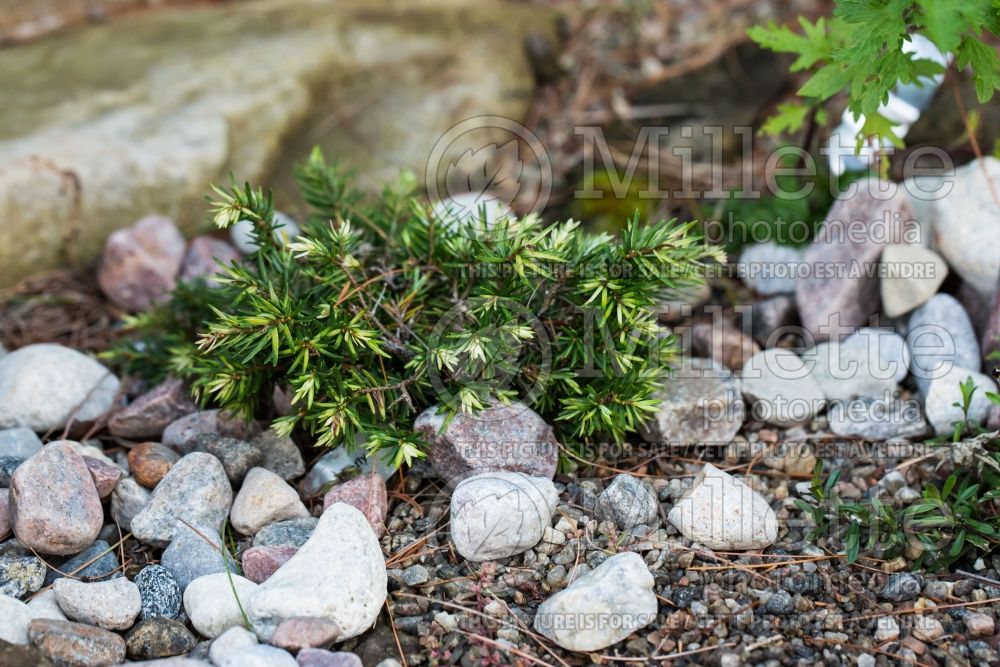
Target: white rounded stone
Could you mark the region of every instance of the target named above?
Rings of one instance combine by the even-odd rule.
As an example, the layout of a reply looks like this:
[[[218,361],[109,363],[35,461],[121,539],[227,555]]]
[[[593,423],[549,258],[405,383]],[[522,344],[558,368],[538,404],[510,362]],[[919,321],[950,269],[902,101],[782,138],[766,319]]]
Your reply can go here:
[[[764,498],[740,480],[710,464],[706,464],[685,493],[668,513],[667,518],[686,538],[717,550],[748,550],[763,549],[774,542],[778,535],[778,521],[775,513]]]
[[[53,585],[57,601],[61,610],[70,620],[97,626],[109,630],[125,630],[131,628],[141,609],[141,595],[138,587],[126,578],[120,577],[100,582],[84,582],[65,577],[56,580]]]
[[[599,650],[625,639],[634,632],[649,625],[656,619],[658,608],[657,598],[653,590],[654,580],[641,556],[633,552],[622,552],[609,557],[594,570],[578,578],[565,589],[548,599],[539,607],[534,620],[534,628],[563,648],[572,651],[587,652]]]
[[[230,628],[243,626],[245,622],[244,615],[248,602],[258,587],[255,583],[235,574],[229,573],[216,573],[200,577],[191,582],[184,591],[184,609],[191,623],[200,634],[210,639],[217,637]]]
[[[335,503],[324,512],[311,536],[302,547],[251,595],[246,608],[256,634],[264,640],[269,639],[282,620],[295,617],[315,617],[331,620],[339,625],[343,633],[342,640],[357,636],[372,626],[377,618],[387,595],[387,577],[384,556],[370,524],[360,510],[343,503]]]
[[[0,358],[0,428],[23,426],[39,432],[63,428],[71,416],[77,424],[94,421],[111,408],[119,387],[119,379],[105,367],[90,357],[70,348],[55,344],[36,344],[23,347]]]
[[[457,550],[466,559],[477,562],[505,558],[528,550],[540,541],[545,528],[550,526],[559,495],[550,479],[512,472],[490,472],[472,476],[459,483],[453,491],[450,507],[450,524],[451,536]]]

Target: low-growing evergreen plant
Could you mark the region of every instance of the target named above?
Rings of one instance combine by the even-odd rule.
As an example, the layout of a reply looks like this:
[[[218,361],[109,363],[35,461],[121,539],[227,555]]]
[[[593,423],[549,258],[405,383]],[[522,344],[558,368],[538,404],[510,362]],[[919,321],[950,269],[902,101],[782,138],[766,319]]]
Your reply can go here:
[[[272,195],[250,186],[214,189],[213,220],[221,229],[249,219],[258,248],[244,263],[226,266],[217,288],[200,283],[180,285],[169,301],[128,321],[133,336],[111,353],[131,371],[155,379],[170,374],[187,378],[200,401],[264,418],[273,416],[271,401],[275,387],[292,395],[292,413],[272,419],[280,433],[304,430],[322,447],[359,442],[401,464],[421,455],[424,444],[411,428],[416,413],[435,403],[448,413],[479,410],[493,401],[522,400],[552,422],[567,445],[601,436],[622,440],[655,413],[657,390],[676,351],[675,341],[658,330],[655,310],[670,290],[702,281],[706,262],[724,257],[692,232],[693,223],[629,221],[620,238],[587,233],[574,221],[546,225],[537,215],[502,217],[491,223],[486,214],[439,213],[418,195],[412,174],[370,199],[351,188],[349,176],[327,163],[318,149],[296,172],[296,180],[310,213],[301,237],[289,241],[276,232]]]

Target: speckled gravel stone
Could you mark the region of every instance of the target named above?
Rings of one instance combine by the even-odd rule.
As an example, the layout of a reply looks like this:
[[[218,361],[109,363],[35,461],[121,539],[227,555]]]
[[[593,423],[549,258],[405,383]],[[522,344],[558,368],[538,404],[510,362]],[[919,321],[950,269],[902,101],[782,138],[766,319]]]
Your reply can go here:
[[[185,654],[193,649],[196,645],[197,641],[193,634],[182,624],[169,618],[158,617],[145,620],[134,627],[125,636],[127,653],[130,658],[142,660],[149,660]]]
[[[139,589],[141,597],[141,619],[145,620],[159,617],[176,618],[180,612],[182,603],[181,590],[172,573],[166,568],[160,565],[148,565],[135,576],[133,581]]]
[[[126,654],[125,641],[118,635],[103,629],[79,623],[46,619],[35,619],[28,625],[29,640],[59,667],[100,667],[119,664],[124,661]]]
[[[277,522],[263,527],[254,537],[252,546],[285,546],[300,547],[307,541],[314,531],[319,519],[312,517],[308,517]]]
[[[6,595],[17,598],[21,598],[40,589],[44,582],[46,574],[46,567],[43,561],[21,545],[15,540],[11,540],[0,545],[0,595]]]

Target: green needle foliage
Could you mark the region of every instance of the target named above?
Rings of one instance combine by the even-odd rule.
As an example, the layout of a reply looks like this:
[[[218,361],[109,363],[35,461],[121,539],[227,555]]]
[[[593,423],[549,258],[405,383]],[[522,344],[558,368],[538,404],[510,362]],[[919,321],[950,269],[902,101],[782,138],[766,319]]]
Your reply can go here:
[[[765,132],[773,134],[798,131],[812,112],[838,93],[847,91],[848,108],[858,120],[863,114],[865,121],[857,139],[859,148],[866,139],[888,140],[898,146],[903,144],[893,131],[893,123],[878,111],[887,102],[890,91],[899,83],[915,83],[944,72],[939,64],[903,51],[903,45],[915,34],[921,34],[935,44],[942,52],[955,54],[957,67],[971,68],[978,98],[983,103],[988,102],[1000,85],[1000,60],[989,40],[1000,34],[1000,2],[996,0],[837,0],[833,16],[812,21],[799,17],[800,33],[787,26],[753,27],[747,32],[751,39],[770,50],[797,55],[790,71],[807,71],[812,74],[798,92],[803,101],[779,105],[778,112],[764,127]]]
[[[439,214],[416,194],[415,179],[409,175],[371,200],[352,190],[348,178],[317,151],[295,173],[301,192],[311,211],[303,236],[291,242],[276,236],[271,195],[251,186],[215,189],[214,222],[223,229],[241,220],[252,220],[258,249],[245,263],[226,267],[219,287],[181,286],[169,302],[129,322],[136,338],[111,354],[134,371],[158,377],[170,373],[188,378],[201,401],[259,417],[271,415],[273,390],[278,387],[292,395],[293,413],[274,419],[273,426],[282,433],[305,430],[322,446],[361,443],[401,464],[421,455],[425,445],[410,429],[417,412],[436,403],[448,413],[479,410],[493,401],[523,400],[554,423],[565,442],[607,436],[621,441],[657,409],[655,395],[676,349],[658,330],[654,310],[669,289],[701,281],[706,260],[724,257],[690,232],[694,223],[629,221],[620,238],[584,233],[575,221],[546,225],[535,215],[487,222],[486,215]]]

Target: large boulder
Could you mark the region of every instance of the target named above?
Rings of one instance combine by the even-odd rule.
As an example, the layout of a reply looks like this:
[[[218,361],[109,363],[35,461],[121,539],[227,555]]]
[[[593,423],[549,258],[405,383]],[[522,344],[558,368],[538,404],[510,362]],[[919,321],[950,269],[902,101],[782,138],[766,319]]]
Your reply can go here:
[[[73,238],[75,258],[84,261],[95,258],[108,234],[153,211],[174,218],[188,232],[204,221],[206,184],[230,179],[262,181],[274,166],[283,174],[317,142],[365,175],[367,184],[384,183],[405,167],[423,171],[436,140],[463,118],[488,114],[517,119],[525,113],[534,79],[520,45],[527,31],[552,30],[551,11],[522,3],[491,0],[470,4],[432,0],[408,6],[403,14],[391,0],[318,3],[295,0],[252,0],[238,3],[198,3],[179,9],[138,12],[5,50],[0,67],[0,89],[5,92],[0,121],[0,285],[9,284],[30,273],[63,264],[65,240]],[[350,116],[351,132],[336,131],[332,119]],[[44,62],[44,76],[24,76],[39,69]]]

